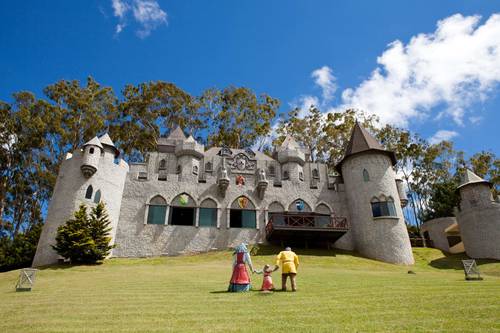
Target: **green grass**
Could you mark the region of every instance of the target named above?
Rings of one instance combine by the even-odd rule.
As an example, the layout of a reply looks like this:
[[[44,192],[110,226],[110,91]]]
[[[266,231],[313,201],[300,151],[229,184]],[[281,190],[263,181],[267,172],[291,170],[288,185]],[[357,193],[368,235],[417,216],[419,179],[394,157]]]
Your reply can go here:
[[[465,281],[460,262],[461,256],[445,256],[439,251],[432,249],[415,249],[416,264],[412,267],[396,266],[362,258],[346,253],[327,251],[297,250],[301,260],[298,278],[299,292],[275,292],[267,295],[256,291],[245,293],[225,293],[231,272],[231,252],[216,252],[193,256],[140,259],[112,259],[99,266],[63,266],[46,268],[38,272],[35,288],[30,292],[15,292],[14,288],[19,271],[0,273],[0,332],[221,332],[253,331],[258,332],[338,332],[345,331],[368,332],[382,331],[393,332],[409,331],[416,332],[483,332],[500,331],[500,262],[481,262],[480,269],[484,276],[484,281]],[[266,263],[272,263],[277,249],[265,247],[253,259],[255,266],[260,268]],[[253,287],[260,287],[262,275],[253,275]],[[280,274],[273,273],[274,284],[279,285]],[[407,274],[409,268],[417,274]]]

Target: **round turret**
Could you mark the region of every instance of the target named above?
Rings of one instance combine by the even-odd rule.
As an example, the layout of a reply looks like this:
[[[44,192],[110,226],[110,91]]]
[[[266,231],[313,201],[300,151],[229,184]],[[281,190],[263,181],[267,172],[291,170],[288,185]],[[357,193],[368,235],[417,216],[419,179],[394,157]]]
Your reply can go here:
[[[295,140],[291,136],[287,136],[277,151],[277,158],[281,165],[282,173],[282,180],[290,180],[294,181],[303,180],[303,166],[305,163],[306,157],[304,152]]]
[[[93,139],[86,143],[83,147],[83,154],[82,163],[80,168],[85,178],[89,178],[97,172],[98,168],[100,159],[102,151],[103,151],[103,147],[98,138],[94,137]]]
[[[343,176],[351,220],[352,232],[356,250],[368,257],[396,264],[413,264],[414,260],[400,202],[395,173],[393,169],[395,159],[392,153],[384,150],[372,136],[358,124],[356,124],[344,157],[337,167]]]
[[[467,255],[472,258],[484,258],[500,260],[500,205],[493,200],[491,189],[492,184],[478,176],[468,169],[462,177],[462,182],[458,188],[460,195],[460,208],[457,212],[457,221],[459,225],[462,238]]]

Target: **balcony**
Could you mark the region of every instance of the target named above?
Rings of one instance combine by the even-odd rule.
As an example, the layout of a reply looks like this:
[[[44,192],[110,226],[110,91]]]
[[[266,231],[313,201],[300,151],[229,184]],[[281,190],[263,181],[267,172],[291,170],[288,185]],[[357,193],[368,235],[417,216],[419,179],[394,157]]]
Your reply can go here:
[[[349,229],[347,218],[311,213],[270,213],[269,220],[266,226],[266,239],[271,242],[286,243],[302,243],[308,245],[332,244],[345,234]]]

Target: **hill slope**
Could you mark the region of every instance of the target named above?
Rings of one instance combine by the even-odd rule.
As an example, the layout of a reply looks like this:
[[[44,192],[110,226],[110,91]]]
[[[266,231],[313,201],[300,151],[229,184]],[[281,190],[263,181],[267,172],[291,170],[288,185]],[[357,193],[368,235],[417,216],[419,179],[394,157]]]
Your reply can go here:
[[[13,290],[19,271],[0,273],[0,310],[2,314],[0,332],[131,332],[264,331],[313,332],[352,331],[487,331],[500,330],[500,262],[483,262],[480,267],[486,280],[478,282],[465,282],[458,256],[444,257],[441,252],[433,249],[415,249],[416,264],[412,267],[396,266],[332,251],[296,251],[300,256],[301,264],[298,280],[299,291],[264,294],[255,291],[235,294],[225,292],[231,272],[231,252],[216,252],[193,256],[140,259],[112,259],[99,266],[57,266],[39,270],[35,287],[32,292],[17,293]],[[252,257],[256,267],[260,268],[266,263],[274,264],[274,255],[278,249],[265,247]],[[262,275],[253,275],[253,286],[259,289]],[[280,286],[280,275],[278,271],[272,275],[276,286]],[[407,274],[408,269],[414,270],[417,274]]]

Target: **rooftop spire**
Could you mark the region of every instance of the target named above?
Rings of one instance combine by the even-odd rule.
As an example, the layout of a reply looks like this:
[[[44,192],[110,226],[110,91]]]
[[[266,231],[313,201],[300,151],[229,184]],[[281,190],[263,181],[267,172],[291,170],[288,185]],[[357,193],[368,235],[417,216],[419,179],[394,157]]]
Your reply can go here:
[[[96,135],[95,137],[83,145],[83,147],[87,146],[88,145],[92,145],[100,147],[102,150],[103,148],[103,147],[100,141]]]
[[[483,183],[487,184],[491,187],[491,183],[485,180],[477,175],[472,171],[470,169],[466,169],[466,172],[462,175],[461,184],[456,188],[459,189],[464,186],[471,184],[478,183]]]
[[[296,141],[291,135],[287,135],[280,147],[280,150],[289,150],[300,149],[300,147]]]
[[[186,140],[186,137],[182,129],[178,126],[171,132],[167,138],[167,140]]]
[[[120,153],[119,151],[114,144],[110,137],[108,133],[106,133],[100,137],[99,136],[99,140],[102,145],[107,146],[113,149],[115,154],[115,157],[118,157]]]
[[[389,156],[394,166],[397,162],[394,152],[385,150],[379,142],[364,128],[356,121],[352,131],[350,140],[347,145],[345,150],[343,159],[336,165],[337,171],[341,172],[341,164],[350,156],[360,153],[370,151],[378,151]]]

